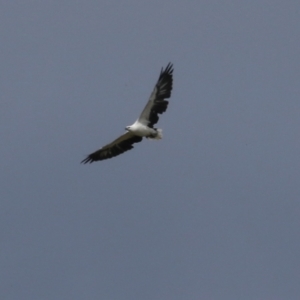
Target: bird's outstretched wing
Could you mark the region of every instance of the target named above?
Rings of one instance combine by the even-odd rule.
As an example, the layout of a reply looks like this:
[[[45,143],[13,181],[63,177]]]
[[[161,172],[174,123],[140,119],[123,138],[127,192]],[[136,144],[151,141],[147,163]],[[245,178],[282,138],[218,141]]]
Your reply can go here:
[[[85,163],[84,164],[107,159],[114,157],[123,153],[133,148],[133,144],[142,141],[142,137],[137,136],[133,134],[130,132],[126,132],[126,133],[122,135],[111,143],[92,153],[85,158],[81,163]]]
[[[170,98],[172,89],[173,81],[173,66],[170,62],[165,69],[162,68],[159,78],[156,84],[148,102],[145,107],[140,116],[138,120],[141,123],[153,129],[153,125],[157,123],[159,119],[159,115],[166,111],[169,102],[166,99]]]

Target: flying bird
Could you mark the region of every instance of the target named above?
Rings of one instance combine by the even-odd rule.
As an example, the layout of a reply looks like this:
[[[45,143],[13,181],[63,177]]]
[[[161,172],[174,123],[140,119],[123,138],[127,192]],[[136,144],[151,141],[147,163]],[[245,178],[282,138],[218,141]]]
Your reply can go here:
[[[170,98],[173,84],[173,66],[170,62],[165,69],[162,68],[157,82],[146,105],[138,119],[131,125],[125,128],[126,132],[111,143],[92,153],[85,158],[81,163],[90,163],[107,159],[117,156],[133,148],[133,144],[136,143],[141,142],[144,137],[157,140],[162,139],[162,129],[155,128],[154,125],[159,121],[159,115],[165,112],[169,103],[166,99]]]

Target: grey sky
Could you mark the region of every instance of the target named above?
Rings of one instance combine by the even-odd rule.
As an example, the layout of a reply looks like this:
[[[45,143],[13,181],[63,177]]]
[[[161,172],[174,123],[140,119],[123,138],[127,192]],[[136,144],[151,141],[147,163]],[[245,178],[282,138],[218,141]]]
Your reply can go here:
[[[299,1],[148,1],[31,1],[2,1],[0,8],[1,59],[0,160],[0,298],[5,300],[36,299],[179,299],[272,299],[300,299],[300,202],[299,119],[300,103],[300,52]],[[135,149],[113,159],[89,165],[78,164],[85,156],[123,133],[125,126],[133,123],[146,103],[160,71],[170,61],[174,63],[174,89],[168,110],[157,125],[164,130],[164,140],[157,142],[145,141],[136,145]]]

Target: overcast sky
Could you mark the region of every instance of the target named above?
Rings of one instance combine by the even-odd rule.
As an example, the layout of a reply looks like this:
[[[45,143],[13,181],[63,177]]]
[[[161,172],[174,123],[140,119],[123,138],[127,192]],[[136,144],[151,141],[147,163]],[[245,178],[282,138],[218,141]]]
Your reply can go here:
[[[97,1],[93,0],[37,1],[4,1],[0,4],[1,68],[0,93],[0,165],[0,298],[4,300],[63,299],[187,300],[212,299],[277,300],[300,299],[300,162],[299,158],[300,104],[300,2],[268,0],[238,1],[205,0],[191,1]],[[174,65],[174,83],[168,111],[161,117],[157,126],[165,131],[162,141],[144,141],[128,152],[110,160],[84,165],[79,162],[88,154],[98,149],[124,132],[124,128],[134,122],[146,103],[160,72],[171,61]]]

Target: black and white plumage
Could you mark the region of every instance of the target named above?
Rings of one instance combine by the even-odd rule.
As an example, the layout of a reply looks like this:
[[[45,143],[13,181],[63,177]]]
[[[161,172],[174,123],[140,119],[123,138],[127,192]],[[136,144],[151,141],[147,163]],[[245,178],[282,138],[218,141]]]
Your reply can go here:
[[[136,143],[141,142],[144,137],[152,139],[162,139],[162,130],[152,127],[159,121],[159,115],[165,112],[169,103],[166,99],[170,98],[172,89],[173,79],[173,66],[170,62],[165,69],[162,68],[159,78],[149,99],[144,109],[139,117],[134,124],[125,128],[127,132],[109,144],[94,152],[87,156],[82,162],[84,164],[111,158],[121,154],[133,148],[133,144]]]

